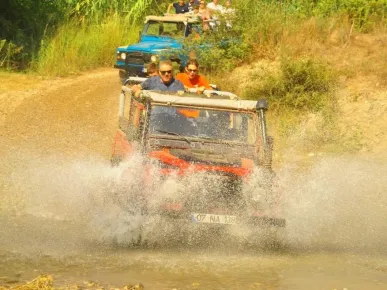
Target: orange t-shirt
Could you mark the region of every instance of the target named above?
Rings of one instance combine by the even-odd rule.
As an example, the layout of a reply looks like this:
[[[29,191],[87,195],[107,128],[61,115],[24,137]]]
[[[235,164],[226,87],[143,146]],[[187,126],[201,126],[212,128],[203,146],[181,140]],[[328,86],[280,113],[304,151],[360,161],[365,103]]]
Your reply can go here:
[[[211,88],[208,82],[204,76],[198,75],[193,79],[191,80],[186,73],[178,73],[175,78],[183,83],[183,85],[189,88],[202,87],[202,86],[206,88],[207,89],[211,89]]]

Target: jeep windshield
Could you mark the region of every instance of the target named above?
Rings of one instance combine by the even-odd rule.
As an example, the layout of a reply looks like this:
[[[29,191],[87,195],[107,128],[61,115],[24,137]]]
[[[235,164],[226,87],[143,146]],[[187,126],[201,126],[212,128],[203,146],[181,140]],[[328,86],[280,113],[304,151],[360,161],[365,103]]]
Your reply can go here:
[[[149,21],[145,27],[143,33],[143,35],[152,36],[160,36],[179,37],[184,37],[185,33],[186,27],[183,22],[165,22],[153,21]]]
[[[253,114],[247,113],[208,109],[200,108],[200,109],[189,107],[174,107],[157,105],[153,105],[150,116],[149,127],[150,134],[155,135],[163,135],[179,139],[196,139],[207,140],[210,142],[234,142],[252,145],[256,142],[256,129]]]

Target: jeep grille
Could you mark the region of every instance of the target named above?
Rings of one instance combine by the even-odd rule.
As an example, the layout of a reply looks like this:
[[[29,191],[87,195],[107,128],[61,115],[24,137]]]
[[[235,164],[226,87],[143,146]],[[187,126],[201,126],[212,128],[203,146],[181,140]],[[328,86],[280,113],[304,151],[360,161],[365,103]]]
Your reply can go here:
[[[130,64],[134,64],[143,65],[148,62],[150,61],[150,59],[151,55],[139,52],[128,52],[126,58],[126,63]]]

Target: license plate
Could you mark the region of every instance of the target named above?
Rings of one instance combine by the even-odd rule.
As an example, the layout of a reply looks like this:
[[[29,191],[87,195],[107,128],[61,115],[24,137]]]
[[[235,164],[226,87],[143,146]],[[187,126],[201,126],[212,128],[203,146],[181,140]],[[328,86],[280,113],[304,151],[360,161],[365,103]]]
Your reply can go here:
[[[236,220],[237,220],[236,216],[228,215],[205,214],[197,213],[192,213],[191,217],[193,222],[203,223],[218,224],[236,224]]]

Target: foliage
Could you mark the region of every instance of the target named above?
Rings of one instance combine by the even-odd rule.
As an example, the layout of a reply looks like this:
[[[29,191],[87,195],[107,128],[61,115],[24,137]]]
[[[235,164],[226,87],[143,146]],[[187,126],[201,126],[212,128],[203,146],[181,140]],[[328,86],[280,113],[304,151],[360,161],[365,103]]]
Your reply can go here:
[[[87,30],[104,31],[103,26],[113,18],[120,21],[128,26],[141,22],[145,14],[160,14],[165,12],[170,0],[50,0],[3,0],[0,4],[0,40],[6,40],[0,51],[0,63],[2,67],[15,68],[28,68],[32,59],[35,68],[37,61],[42,60],[41,55],[46,53],[51,41],[58,42],[58,34],[64,36],[62,31],[71,25],[82,34]],[[234,26],[241,43],[235,42],[228,43],[225,47],[222,38],[226,35],[220,32],[218,36],[211,35],[209,41],[216,45],[213,50],[204,51],[202,64],[214,73],[220,69],[228,70],[249,59],[250,52],[252,47],[275,47],[281,44],[283,37],[300,27],[300,23],[312,17],[322,18],[337,17],[348,17],[353,24],[355,29],[362,31],[370,31],[377,25],[381,24],[386,25],[387,5],[387,0],[266,0],[254,1],[234,0],[233,4],[237,10],[237,15]],[[101,62],[98,58],[95,66],[110,62],[111,56]],[[123,33],[134,30],[128,27]],[[70,35],[79,38],[74,33]],[[134,35],[126,38],[132,39]]]
[[[114,48],[121,44],[133,42],[138,38],[138,27],[135,25],[129,26],[117,16],[112,16],[105,19],[105,22],[100,25],[78,25],[74,22],[70,22],[58,29],[57,34],[43,45],[36,59],[33,64],[33,68],[41,74],[60,75],[66,75],[93,68],[104,66],[111,66],[115,57]]]
[[[142,18],[144,14],[153,1],[151,0],[105,0],[67,0],[69,7],[69,12],[71,17],[76,19],[81,22],[95,23],[99,23],[103,22],[105,17],[115,15],[120,15],[127,19],[129,19],[133,22],[135,22]]]
[[[18,64],[17,61],[21,56],[22,59],[23,55],[24,54],[21,54],[23,47],[18,46],[16,45],[12,42],[10,42],[5,39],[1,40],[0,41],[0,67],[4,67],[8,70],[16,68]]]
[[[185,50],[185,54],[188,54],[194,50],[197,57],[204,72],[213,74],[223,72],[230,71],[240,64],[248,57],[251,50],[252,49],[249,43],[245,41],[241,31],[237,26],[232,30],[228,30],[221,25],[216,32],[203,33],[200,39],[196,39],[188,38],[184,44]]]
[[[363,31],[367,30],[379,20],[386,22],[387,18],[387,0],[325,0],[323,1],[317,1],[315,8],[314,13],[319,15],[330,16],[335,13],[347,15],[360,30]]]
[[[49,0],[44,1],[34,0],[7,0],[1,1],[0,8],[0,39],[6,39],[6,51],[1,51],[0,57],[7,60],[2,63],[10,68],[16,67],[21,68],[26,66],[33,55],[38,52],[40,45],[40,41],[47,32],[47,30],[51,30],[56,24],[64,18],[65,8],[63,1]]]
[[[333,76],[327,65],[311,59],[292,60],[287,58],[281,60],[280,71],[279,75],[269,75],[263,79],[262,83],[258,80],[246,90],[245,97],[249,99],[256,99],[265,98],[271,103],[271,107],[276,111],[283,110],[320,111],[333,97],[333,89],[334,85]]]

